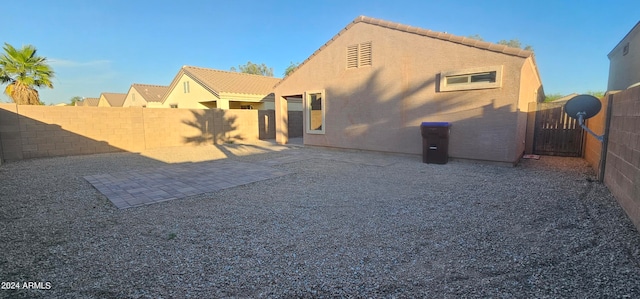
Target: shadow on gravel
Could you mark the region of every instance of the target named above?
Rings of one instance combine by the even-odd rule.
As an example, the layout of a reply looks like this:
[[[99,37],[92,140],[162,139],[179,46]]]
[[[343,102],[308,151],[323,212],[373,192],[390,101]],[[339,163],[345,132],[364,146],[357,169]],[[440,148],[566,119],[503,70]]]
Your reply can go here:
[[[234,157],[238,162],[266,165],[290,175],[134,209],[117,210],[81,177],[85,175],[159,166],[159,162],[122,153],[34,160],[10,163],[0,168],[0,240],[0,276],[3,281],[50,281],[50,290],[0,290],[0,296],[22,298],[69,298],[102,295],[123,298],[195,297],[200,298],[241,297],[316,297],[527,298],[640,297],[640,236],[606,188],[592,179],[592,171],[582,159],[543,157],[538,161],[525,161],[516,167],[453,162],[444,165],[422,164],[417,157],[305,147],[296,149],[297,156],[287,161],[288,151]],[[357,161],[378,161],[386,163],[361,163]]]

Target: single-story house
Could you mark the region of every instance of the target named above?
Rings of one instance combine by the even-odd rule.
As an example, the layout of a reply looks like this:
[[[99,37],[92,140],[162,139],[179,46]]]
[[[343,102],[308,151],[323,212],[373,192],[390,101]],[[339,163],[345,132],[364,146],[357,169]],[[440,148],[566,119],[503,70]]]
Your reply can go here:
[[[636,84],[640,84],[640,22],[638,22],[631,30],[613,49],[608,55],[610,63],[607,91],[624,90]]]
[[[183,66],[172,81],[161,102],[157,103],[148,103],[147,108],[172,108],[205,109],[213,108],[226,109],[252,109],[265,110],[274,109],[273,86],[281,80],[280,78],[226,71],[190,66]]]
[[[123,107],[124,102],[127,95],[128,94],[120,93],[108,93],[104,92],[106,93],[101,93],[98,104],[98,107]]]
[[[533,52],[363,16],[360,16],[321,47],[274,87],[277,142],[287,143],[287,114],[289,100],[303,99],[304,144],[308,145],[416,154],[422,153],[422,140],[420,128],[422,122],[450,122],[448,157],[512,163],[517,163],[525,149],[528,103],[544,100],[541,80],[535,62]]]
[[[76,106],[85,106],[85,107],[89,106],[93,107],[97,107],[100,99],[98,98],[85,98],[81,101],[77,101],[76,104]]]
[[[138,84],[134,83],[131,86],[126,95],[123,105],[123,107],[146,107],[149,102],[160,103],[162,99],[167,92],[169,88],[168,86],[164,86],[143,84]]]

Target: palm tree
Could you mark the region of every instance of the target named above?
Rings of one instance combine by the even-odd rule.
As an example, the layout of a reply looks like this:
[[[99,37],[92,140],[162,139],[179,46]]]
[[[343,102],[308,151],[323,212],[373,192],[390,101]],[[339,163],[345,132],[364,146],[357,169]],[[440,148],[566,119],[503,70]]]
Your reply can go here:
[[[54,76],[54,72],[47,63],[46,58],[37,56],[35,47],[31,45],[24,46],[20,49],[16,49],[11,45],[6,42],[4,48],[5,54],[0,57],[0,83],[9,83],[4,91],[16,104],[25,105],[40,105],[39,94],[35,88],[39,88],[43,87],[54,88],[51,80]]]

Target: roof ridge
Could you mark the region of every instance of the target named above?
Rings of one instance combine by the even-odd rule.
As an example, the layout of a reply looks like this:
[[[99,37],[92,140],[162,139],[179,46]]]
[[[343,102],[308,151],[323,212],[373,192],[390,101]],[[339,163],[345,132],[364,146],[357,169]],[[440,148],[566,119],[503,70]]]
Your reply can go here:
[[[365,16],[358,16],[345,30],[354,24],[362,22],[387,28],[425,36],[478,48],[508,55],[517,56],[525,58],[531,56],[534,52],[526,50],[490,42],[477,40],[461,36],[454,35],[446,32],[439,32],[422,28],[374,18]]]
[[[133,83],[132,84],[132,85],[141,86],[147,86],[162,87],[167,87],[169,86],[163,85],[149,84]]]
[[[212,71],[216,72],[233,74],[250,76],[254,76],[270,78],[279,79],[283,79],[273,76],[269,76],[254,74],[245,73],[241,72],[233,71],[228,71],[210,68],[201,67],[184,65],[182,69],[190,68],[203,70],[208,71]]]
[[[533,52],[531,51],[506,46],[455,35],[444,32],[440,32],[413,26],[403,24],[361,15],[357,17],[328,41],[321,46],[306,59],[295,68],[294,72],[343,34],[357,23],[364,23],[368,24],[419,35],[451,42],[503,54],[525,58],[533,56]],[[290,76],[286,76],[279,82],[274,85],[274,88],[278,86]]]

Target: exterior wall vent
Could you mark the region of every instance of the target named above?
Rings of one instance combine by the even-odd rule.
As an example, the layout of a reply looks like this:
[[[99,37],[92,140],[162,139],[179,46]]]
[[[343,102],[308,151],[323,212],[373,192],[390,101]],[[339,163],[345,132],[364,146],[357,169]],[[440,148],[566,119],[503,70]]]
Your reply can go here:
[[[347,46],[347,69],[356,68],[367,66],[372,66],[372,42],[371,41],[362,43],[358,44]]]

